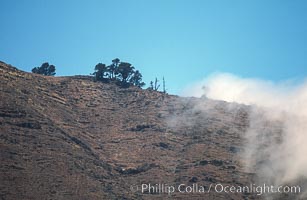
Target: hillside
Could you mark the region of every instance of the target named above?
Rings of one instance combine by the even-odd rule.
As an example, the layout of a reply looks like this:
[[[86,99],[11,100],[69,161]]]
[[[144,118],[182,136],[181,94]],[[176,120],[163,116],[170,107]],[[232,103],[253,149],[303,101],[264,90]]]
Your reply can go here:
[[[207,189],[213,184],[249,185],[255,179],[254,174],[246,173],[240,160],[240,154],[244,140],[242,136],[248,125],[248,107],[204,98],[185,98],[132,87],[124,89],[112,84],[93,82],[90,76],[48,77],[20,71],[4,63],[0,63],[0,117],[1,133],[0,138],[1,158],[0,175],[0,199],[7,199],[160,199],[188,199],[256,199],[261,197],[254,194],[242,193],[219,193],[215,192],[197,193],[152,194],[139,192],[142,183],[177,185],[182,184],[203,186]],[[138,187],[139,191],[134,191]]]

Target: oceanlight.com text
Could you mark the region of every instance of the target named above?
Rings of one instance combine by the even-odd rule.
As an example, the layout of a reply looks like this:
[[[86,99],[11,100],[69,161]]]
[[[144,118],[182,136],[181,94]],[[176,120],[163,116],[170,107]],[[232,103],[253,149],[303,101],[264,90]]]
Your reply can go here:
[[[243,186],[224,184],[219,183],[207,185],[196,184],[187,185],[189,184],[177,184],[179,185],[172,184],[168,184],[160,183],[156,184],[148,183],[144,183],[139,185],[131,185],[130,190],[133,192],[143,193],[150,194],[164,194],[171,195],[174,193],[208,193],[212,192],[221,193],[246,193],[259,195],[268,194],[280,193],[281,194],[286,193],[300,194],[301,190],[300,186],[296,185],[296,186],[283,185],[277,186],[264,184],[260,185],[252,184]]]

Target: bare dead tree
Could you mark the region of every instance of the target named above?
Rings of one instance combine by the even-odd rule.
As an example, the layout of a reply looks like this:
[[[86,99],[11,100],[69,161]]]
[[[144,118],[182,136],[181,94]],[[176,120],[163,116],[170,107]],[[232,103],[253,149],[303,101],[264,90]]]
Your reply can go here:
[[[157,91],[158,91],[158,90],[160,86],[161,85],[157,83],[159,82],[157,78],[155,78],[154,90]]]
[[[164,75],[163,77],[163,93],[166,93],[166,88]]]

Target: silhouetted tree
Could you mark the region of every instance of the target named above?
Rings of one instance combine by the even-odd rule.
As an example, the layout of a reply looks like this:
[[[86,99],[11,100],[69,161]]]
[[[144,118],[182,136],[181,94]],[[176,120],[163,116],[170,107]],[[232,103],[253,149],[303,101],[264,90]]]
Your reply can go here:
[[[43,63],[40,67],[36,67],[32,69],[32,72],[37,74],[41,74],[47,76],[53,76],[57,73],[55,73],[56,69],[54,65],[50,65],[48,64],[50,63],[47,62]]]
[[[142,81],[142,76],[140,72],[138,70],[134,71],[134,67],[130,63],[126,62],[121,62],[120,59],[116,58],[112,60],[112,64],[108,66],[104,65],[106,64],[98,63],[95,67],[95,72],[92,74],[95,76],[95,80],[107,82],[111,80],[124,87],[129,87],[130,85],[134,85],[138,87],[142,87],[146,84]]]
[[[92,74],[95,76],[95,80],[100,81],[106,82],[108,80],[107,75],[108,77],[108,69],[105,64],[99,63],[95,66],[95,72]]]
[[[140,72],[138,71],[140,70],[136,70],[130,79],[129,82],[134,85],[138,87],[144,87],[145,85],[144,81],[143,83],[142,80],[142,76]]]
[[[117,69],[119,65],[120,61],[120,59],[116,58],[112,60],[112,64],[108,66],[109,78],[111,79],[115,79],[117,74]]]
[[[124,62],[120,62],[120,63],[117,69],[117,72],[121,82],[125,84],[126,82],[127,84],[134,73],[134,68],[130,63]]]

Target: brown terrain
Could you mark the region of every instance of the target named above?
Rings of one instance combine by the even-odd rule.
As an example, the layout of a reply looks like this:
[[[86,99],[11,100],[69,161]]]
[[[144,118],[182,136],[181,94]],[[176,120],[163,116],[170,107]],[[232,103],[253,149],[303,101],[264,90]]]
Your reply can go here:
[[[256,199],[261,197],[248,193],[219,193],[208,189],[216,184],[241,186],[253,182],[254,174],[245,172],[240,157],[244,141],[242,136],[248,125],[248,106],[201,98],[185,98],[142,89],[134,87],[121,88],[113,84],[94,82],[90,76],[50,77],[24,72],[0,62],[0,124],[1,128],[0,141],[1,154],[0,159],[0,199],[8,200],[13,199]],[[183,184],[187,186],[203,186],[207,191],[202,193],[197,192],[183,193],[176,191],[172,194],[153,192],[141,192],[141,184],[162,184],[172,186]]]

